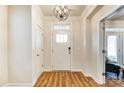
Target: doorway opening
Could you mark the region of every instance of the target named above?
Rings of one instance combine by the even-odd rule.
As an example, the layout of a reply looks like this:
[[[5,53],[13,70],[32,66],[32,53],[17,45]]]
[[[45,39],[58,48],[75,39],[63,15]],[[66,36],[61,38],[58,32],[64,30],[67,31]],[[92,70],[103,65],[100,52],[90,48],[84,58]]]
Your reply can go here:
[[[105,80],[105,82],[107,82],[111,80],[116,80],[123,81],[124,79],[124,6],[122,6],[114,12],[102,21],[103,27],[103,52],[102,50],[103,54],[104,68],[105,73],[103,73]]]

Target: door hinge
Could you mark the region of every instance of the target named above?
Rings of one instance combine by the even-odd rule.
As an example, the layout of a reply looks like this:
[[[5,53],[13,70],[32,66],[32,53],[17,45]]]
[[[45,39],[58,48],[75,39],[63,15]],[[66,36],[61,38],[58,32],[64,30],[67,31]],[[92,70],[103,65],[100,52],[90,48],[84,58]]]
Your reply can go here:
[[[102,53],[106,53],[106,52],[103,48]]]
[[[106,73],[104,72],[103,71],[102,76],[106,76]]]

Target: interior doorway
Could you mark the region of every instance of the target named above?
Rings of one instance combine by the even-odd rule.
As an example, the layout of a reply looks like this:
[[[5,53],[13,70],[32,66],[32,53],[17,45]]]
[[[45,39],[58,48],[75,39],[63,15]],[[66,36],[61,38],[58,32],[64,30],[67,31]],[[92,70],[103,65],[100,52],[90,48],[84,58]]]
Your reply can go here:
[[[105,78],[105,82],[109,81],[110,80],[120,80],[120,81],[124,80],[124,22],[123,24],[124,20],[124,8],[122,5],[120,8],[115,11],[107,17],[102,21],[104,34],[103,35],[103,49],[102,53],[103,52],[104,68],[105,73],[102,75],[106,76],[103,78]]]
[[[54,24],[53,27],[53,33],[52,37],[53,35],[52,42],[52,60],[53,58],[52,62],[53,60],[52,65],[52,70],[71,70],[71,54],[72,50],[71,43],[71,28],[70,24]]]

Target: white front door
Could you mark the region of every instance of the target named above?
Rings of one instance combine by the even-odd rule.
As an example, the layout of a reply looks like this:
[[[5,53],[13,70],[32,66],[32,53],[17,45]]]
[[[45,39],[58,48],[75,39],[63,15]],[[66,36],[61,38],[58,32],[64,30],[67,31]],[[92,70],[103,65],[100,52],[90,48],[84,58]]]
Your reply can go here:
[[[58,25],[58,26],[57,30],[56,27],[53,32],[53,43],[52,45],[53,49],[52,54],[53,52],[53,62],[52,66],[53,70],[70,70],[71,62],[71,46],[70,42],[71,44],[70,40],[70,25]],[[67,29],[68,27],[69,29]]]

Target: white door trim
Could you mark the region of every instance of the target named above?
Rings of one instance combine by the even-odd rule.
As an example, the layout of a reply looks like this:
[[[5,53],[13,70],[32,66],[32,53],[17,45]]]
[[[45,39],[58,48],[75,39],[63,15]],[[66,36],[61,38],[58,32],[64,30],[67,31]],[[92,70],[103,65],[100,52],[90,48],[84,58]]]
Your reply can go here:
[[[52,27],[56,24],[69,24],[71,29],[70,30],[70,43],[71,49],[70,62],[70,71],[72,71],[72,67],[73,57],[73,40],[72,35],[73,37],[72,32],[72,23],[70,22],[65,22],[59,23],[61,22],[56,22],[53,24],[51,24],[51,71],[53,71],[53,34],[54,28]]]

